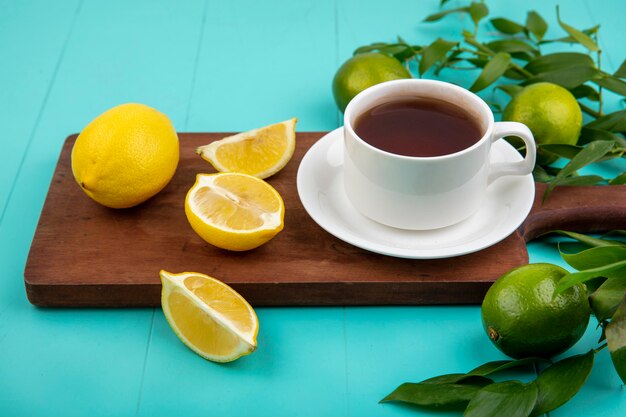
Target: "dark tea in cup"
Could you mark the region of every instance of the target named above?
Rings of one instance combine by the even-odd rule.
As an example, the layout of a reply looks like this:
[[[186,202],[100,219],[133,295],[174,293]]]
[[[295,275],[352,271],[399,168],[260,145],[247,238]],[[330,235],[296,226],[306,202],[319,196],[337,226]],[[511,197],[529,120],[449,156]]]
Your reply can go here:
[[[364,141],[381,150],[394,154],[415,157],[433,157],[452,154],[470,147],[478,142],[484,134],[476,118],[460,107],[452,103],[433,98],[415,98],[404,98],[379,104],[362,113],[356,120],[354,124],[355,133]]]

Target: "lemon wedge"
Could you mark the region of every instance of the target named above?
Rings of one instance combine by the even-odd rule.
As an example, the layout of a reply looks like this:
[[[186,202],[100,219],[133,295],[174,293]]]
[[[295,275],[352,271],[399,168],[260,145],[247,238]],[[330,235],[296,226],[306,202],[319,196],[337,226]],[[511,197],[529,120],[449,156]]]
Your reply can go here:
[[[292,119],[225,138],[197,148],[196,153],[212,164],[214,168],[220,172],[234,172],[245,173],[263,179],[268,177],[280,171],[289,161],[293,155],[295,147],[295,129],[297,118]]]
[[[263,180],[246,174],[236,173],[220,173],[216,174],[198,174],[195,183],[187,194],[185,202],[185,211],[188,220],[194,231],[207,242],[221,248],[236,251],[243,251],[255,248],[267,242],[282,230],[284,225],[284,204],[280,195],[273,187]]]
[[[218,362],[229,362],[253,352],[257,345],[256,339],[259,326],[258,319],[252,307],[243,297],[226,284],[216,279],[200,273],[190,272],[175,274],[161,270],[160,274],[162,285],[162,294],[161,303],[165,317],[178,338],[194,352],[206,359]]]

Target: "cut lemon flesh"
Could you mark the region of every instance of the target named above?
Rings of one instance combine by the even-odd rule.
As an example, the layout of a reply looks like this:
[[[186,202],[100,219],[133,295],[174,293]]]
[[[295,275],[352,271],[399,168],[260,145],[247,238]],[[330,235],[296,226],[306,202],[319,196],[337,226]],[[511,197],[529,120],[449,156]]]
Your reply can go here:
[[[297,117],[286,121],[224,138],[201,147],[197,148],[196,152],[204,159],[211,163],[215,169],[221,172],[236,172],[249,174],[262,179],[270,176],[281,170],[289,161],[293,155],[295,148],[295,129]]]
[[[220,248],[237,251],[251,250],[267,242],[283,229],[284,221],[284,203],[278,192],[266,182],[250,175],[238,173],[220,173],[216,174],[198,174],[194,186],[189,190],[185,202],[185,211],[189,222],[195,232],[207,242]]]
[[[188,272],[177,274],[161,271],[162,291],[161,303],[165,317],[178,338],[187,346],[201,356],[209,360],[219,362],[229,362],[255,351],[257,344],[256,339],[258,332],[258,318],[249,303],[228,285],[216,279],[200,273]]]

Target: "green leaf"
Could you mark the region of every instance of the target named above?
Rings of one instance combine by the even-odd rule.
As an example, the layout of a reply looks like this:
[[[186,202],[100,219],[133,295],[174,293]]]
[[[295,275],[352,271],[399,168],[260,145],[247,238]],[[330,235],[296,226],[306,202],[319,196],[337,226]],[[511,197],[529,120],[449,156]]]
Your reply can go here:
[[[611,75],[606,75],[606,74],[598,78],[591,80],[598,85],[623,96],[626,96],[626,83],[620,79]]]
[[[503,91],[511,97],[515,97],[515,96],[524,89],[520,86],[516,84],[507,84],[505,85],[499,85],[494,89],[498,89]]]
[[[542,44],[558,42],[569,43],[576,43],[577,41],[576,39],[571,36],[567,36],[559,38],[555,39],[547,40],[542,40],[540,43]],[[598,31],[601,25],[597,25],[587,29],[584,29],[582,32],[587,35],[597,34]]]
[[[532,55],[537,55],[539,51],[527,42],[521,40],[515,39],[506,39],[504,40],[498,40],[487,43],[486,46],[496,53],[499,52],[515,53],[516,52],[526,52]]]
[[[562,258],[571,266],[579,271],[596,268],[615,263],[626,259],[626,246],[616,241],[609,241],[605,239],[597,239],[606,242],[615,243],[604,246],[596,246],[578,253],[572,254],[560,252]]]
[[[626,297],[624,297],[617,310],[613,316],[610,324],[606,327],[605,332],[609,350],[615,368],[622,381],[626,384]]]
[[[597,184],[606,181],[603,177],[596,175],[587,175],[581,176],[575,175],[577,176],[571,176],[564,179],[560,182],[560,186],[589,186]]]
[[[420,51],[408,45],[396,44],[398,45],[391,45],[380,52],[392,56],[398,60],[398,61],[403,62],[411,58],[416,55]]]
[[[545,363],[547,360],[544,358],[534,358],[528,358],[516,360],[508,360],[494,361],[486,363],[478,367],[471,371],[466,374],[468,376],[480,376],[485,377],[492,374],[508,369],[520,367],[525,366],[536,363]]]
[[[404,383],[379,402],[388,402],[395,401],[424,406],[450,406],[467,404],[481,388],[494,382],[488,378],[478,377],[474,377],[470,380],[467,379],[465,374],[449,374],[429,379],[419,383]],[[456,383],[461,379],[466,378],[465,382],[461,383]]]
[[[495,29],[503,33],[508,34],[515,34],[520,33],[524,31],[524,26],[520,24],[505,18],[495,18],[490,20],[491,24],[493,25]]]
[[[545,20],[535,11],[529,11],[527,15],[526,24],[526,29],[536,37],[537,41],[541,41],[547,30],[548,26]]]
[[[465,59],[458,57],[463,53],[457,49],[453,49],[451,53],[447,54],[440,62],[440,64],[436,68],[434,73],[438,78],[440,71],[450,65],[464,60]]]
[[[612,185],[622,185],[626,184],[626,172],[622,172],[621,174],[609,181],[609,184]]]
[[[441,0],[440,3],[439,7],[443,7],[446,3],[450,1],[451,0]]]
[[[573,145],[555,144],[539,144],[537,148],[541,150],[563,158],[569,159],[573,159],[583,148],[582,146]]]
[[[385,48],[390,44],[381,42],[377,42],[369,45],[359,47],[353,52],[353,56],[354,55],[371,52],[376,51],[380,51],[381,48]]]
[[[472,2],[469,8],[469,13],[471,18],[475,25],[478,25],[481,20],[488,15],[489,11],[485,3],[479,2]]]
[[[621,236],[626,237],[626,230],[622,230],[616,229],[614,230],[612,230],[604,234],[602,237],[614,236],[623,237]]]
[[[482,90],[490,85],[498,79],[504,73],[511,63],[511,57],[509,54],[500,52],[495,55],[483,69],[481,73],[469,89],[473,92],[477,92]]]
[[[599,160],[599,162],[617,158],[623,157],[626,150],[625,148],[621,147],[616,147],[605,155],[604,157]]]
[[[545,200],[555,187],[561,183],[564,179],[578,170],[589,164],[597,161],[613,148],[613,143],[608,141],[596,141],[591,143],[577,154],[567,165],[560,170],[555,179],[550,182],[544,194],[543,200]]]
[[[523,80],[527,79],[527,77],[514,70],[510,68],[505,71],[504,76],[505,77],[514,80]]]
[[[539,165],[537,163],[534,168],[533,173],[534,180],[538,182],[545,183],[550,182],[554,177],[546,172],[546,170]]]
[[[565,253],[575,253],[580,252],[584,250],[589,249],[589,246],[583,243],[579,242],[564,241],[560,241],[559,243],[558,241],[558,246],[559,250]]]
[[[402,62],[413,57],[419,53],[422,49],[422,47],[418,45],[411,45],[405,41],[401,36],[397,36],[398,43],[396,45],[399,47],[404,47],[404,50],[401,50],[397,53],[393,54],[395,58]]]
[[[493,111],[495,113],[502,113],[503,110],[501,105],[499,103],[491,100],[485,99],[484,100],[489,106]]]
[[[596,291],[596,290],[608,279],[604,277],[600,277],[595,279],[589,280],[585,282],[585,286],[587,287],[587,293],[590,294]]]
[[[625,276],[621,276],[609,278],[592,293],[589,298],[591,307],[594,314],[598,321],[602,321],[611,317],[615,312],[620,303],[624,299],[624,295],[626,292],[626,274]]]
[[[575,41],[579,43],[589,50],[592,51],[599,51],[600,49],[594,41],[588,35],[581,31],[563,22],[560,17],[559,7],[557,4],[557,19],[559,24]]]
[[[626,110],[620,110],[601,117],[585,125],[584,127],[596,129],[601,130],[606,130],[612,132],[626,132]]]
[[[613,74],[615,77],[622,78],[626,78],[626,59],[625,59],[620,66],[617,71]]]
[[[585,66],[575,66],[577,67],[563,68],[551,71],[540,73],[522,82],[522,85],[528,85],[540,82],[549,82],[557,84],[567,89],[572,89],[594,78],[599,74],[599,70],[596,68]]]
[[[489,63],[489,59],[483,58],[473,58],[469,57],[471,58],[466,58],[466,61],[471,63],[475,66],[479,68],[483,68]]]
[[[586,85],[580,85],[570,90],[576,99],[585,98],[594,101],[599,101],[600,97],[598,91],[590,86]]]
[[[536,405],[534,406],[533,415],[541,415],[549,412],[559,407],[571,399],[580,389],[586,381],[593,367],[594,359],[594,352],[592,351],[585,354],[568,357],[558,362],[545,369],[539,376],[535,382],[538,388],[538,393]]]
[[[466,374],[458,373],[453,374],[446,374],[430,378],[419,383],[424,384],[451,384],[458,383],[470,385],[477,385],[484,386],[493,382],[491,379],[480,376],[481,375],[475,376]]]
[[[543,168],[545,169],[548,174],[555,176],[560,172],[561,168],[550,166],[544,166]]]
[[[619,245],[623,245],[623,243],[618,241],[605,239],[601,238],[596,238],[583,234],[568,231],[560,230],[553,230],[543,234],[542,236],[553,233],[568,237],[572,239],[576,240],[585,244],[592,247],[599,247]]]
[[[571,160],[580,152],[585,149],[583,146],[574,145],[552,144],[541,144],[537,147],[545,154],[549,154]],[[605,156],[599,159],[598,162],[613,159],[621,156],[623,152],[623,149],[618,147],[605,154]],[[571,176],[564,179],[559,185],[564,185],[571,178]]]
[[[585,270],[573,273],[569,273],[565,275],[560,279],[555,291],[556,295],[561,293],[575,285],[598,277],[617,276],[622,276],[626,271],[626,259],[612,264],[605,265],[601,267]]]
[[[427,16],[424,20],[424,22],[432,22],[437,21],[450,14],[457,13],[465,13],[469,12],[469,7],[462,7],[460,8],[452,9],[440,12]]]
[[[623,383],[626,384],[626,348],[622,343],[622,347],[610,352],[613,364],[615,368]],[[607,328],[608,331],[612,331],[616,333],[615,327],[610,324],[611,328],[609,329]],[[615,338],[617,339],[620,337],[616,335]],[[622,331],[626,332],[622,328]],[[614,343],[617,344],[617,342]]]
[[[538,397],[538,387],[533,383],[526,384],[516,381],[506,381],[488,385],[480,390],[469,403],[463,415],[465,417],[498,417],[502,416],[513,417],[526,417],[531,413]]]
[[[447,41],[441,38],[439,38],[422,50],[422,55],[419,64],[419,72],[420,76],[426,72],[431,67],[438,62],[442,61],[446,56],[448,52],[458,44],[457,42],[453,42]]]
[[[606,246],[606,244],[602,243],[600,239],[587,235],[565,230],[553,229],[538,236],[545,237],[551,235],[558,235],[570,238],[576,242],[570,242],[572,241],[558,239],[558,248],[566,247],[567,249],[563,252],[570,253],[574,253],[589,249],[589,247]]]
[[[376,51],[393,57],[397,59],[401,62],[414,56],[421,50],[421,47],[409,45],[403,42],[399,43],[386,43],[378,42],[366,46],[362,46],[356,49],[353,53],[354,55]]]
[[[577,154],[581,152],[584,148],[583,146],[574,145],[554,144],[541,144],[537,147],[544,153],[549,153],[556,156],[563,158],[569,159],[573,159]],[[609,152],[602,158],[597,161],[601,161],[613,159],[622,155],[624,151],[622,148],[618,147],[618,148],[613,149]],[[563,185],[566,183],[564,181],[559,185]]]
[[[592,59],[586,54],[571,52],[561,52],[538,56],[523,67],[528,71],[537,74],[566,69],[570,69],[574,67],[583,67],[596,68],[596,66]]]
[[[618,134],[605,130],[587,127],[583,127],[581,130],[581,134],[578,141],[579,145],[584,145],[593,141],[600,140],[613,141],[623,147],[626,147],[626,140]]]
[[[407,52],[410,48],[404,45],[394,44],[390,44],[385,47],[379,49],[379,52],[390,56],[396,57],[396,55],[401,56],[407,55]]]

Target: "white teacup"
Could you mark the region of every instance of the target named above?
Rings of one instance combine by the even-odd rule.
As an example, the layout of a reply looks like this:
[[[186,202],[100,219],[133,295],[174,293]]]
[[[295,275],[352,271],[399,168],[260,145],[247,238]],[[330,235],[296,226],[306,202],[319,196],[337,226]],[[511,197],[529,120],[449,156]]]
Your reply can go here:
[[[441,81],[417,79],[405,79],[385,82],[366,89],[353,98],[344,112],[344,182],[347,197],[356,209],[365,216],[380,223],[401,229],[422,230],[442,228],[463,221],[478,211],[485,199],[487,188],[497,178],[508,175],[526,175],[532,172],[535,163],[536,149],[532,133],[524,124],[513,122],[495,122],[490,108],[480,97],[461,87]],[[436,99],[446,101],[462,108],[477,121],[482,133],[480,140],[471,146],[455,153],[432,157],[416,157],[394,154],[377,148],[364,141],[355,133],[354,124],[358,117],[379,104],[415,97]],[[526,143],[526,156],[522,161],[509,163],[490,163],[490,153],[492,143],[506,136],[518,136]]]

